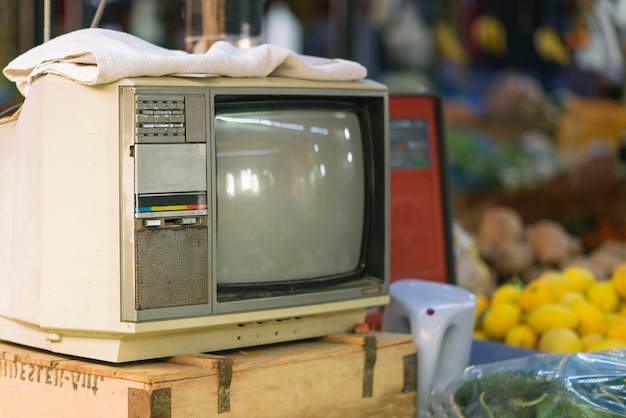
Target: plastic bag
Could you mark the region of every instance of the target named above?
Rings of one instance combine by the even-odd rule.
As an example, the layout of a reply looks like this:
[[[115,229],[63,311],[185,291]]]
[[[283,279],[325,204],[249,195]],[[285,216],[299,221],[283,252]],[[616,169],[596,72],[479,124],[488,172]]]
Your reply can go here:
[[[477,366],[471,366],[466,369],[462,378],[450,384],[444,389],[436,390],[432,393],[429,413],[430,417],[463,417],[470,418],[525,417],[548,418],[562,417],[593,418],[626,417],[626,350],[611,350],[586,353],[560,354],[539,354]]]

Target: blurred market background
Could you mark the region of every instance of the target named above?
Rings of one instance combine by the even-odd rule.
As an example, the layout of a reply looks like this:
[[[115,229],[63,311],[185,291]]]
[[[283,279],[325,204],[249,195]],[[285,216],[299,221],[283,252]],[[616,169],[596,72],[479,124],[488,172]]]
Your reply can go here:
[[[520,291],[545,272],[563,272],[571,265],[584,266],[599,283],[612,280],[617,268],[626,261],[626,114],[624,91],[626,36],[626,1],[620,0],[266,0],[249,3],[261,4],[262,42],[282,45],[302,54],[354,60],[367,67],[369,78],[385,83],[393,94],[428,92],[442,96],[452,211],[456,235],[458,283],[490,301],[497,289],[514,281]],[[172,49],[185,49],[185,0],[109,0],[98,26],[128,32],[153,43]],[[13,58],[44,41],[44,1],[0,0],[0,65],[3,69]],[[49,36],[53,37],[91,25],[99,0],[51,0]],[[22,101],[12,83],[0,76],[0,112]],[[607,312],[624,313],[623,339],[626,346],[626,286],[623,294],[604,295],[600,300],[617,299]],[[610,317],[606,315],[595,332],[605,336]],[[501,320],[498,331],[484,337],[505,341]],[[509,291],[507,302],[517,301],[518,293]]]

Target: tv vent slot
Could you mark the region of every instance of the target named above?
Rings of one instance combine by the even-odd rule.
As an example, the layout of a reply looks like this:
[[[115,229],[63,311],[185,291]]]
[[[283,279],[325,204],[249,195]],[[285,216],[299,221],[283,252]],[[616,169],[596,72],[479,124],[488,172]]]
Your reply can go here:
[[[208,235],[207,228],[203,226],[144,229],[136,231],[136,280],[135,287],[136,295],[135,304],[136,310],[154,309],[202,304],[208,303]]]
[[[181,143],[185,142],[186,133],[185,112],[185,97],[173,95],[172,96],[152,95],[138,95],[135,102],[136,132],[136,143]]]

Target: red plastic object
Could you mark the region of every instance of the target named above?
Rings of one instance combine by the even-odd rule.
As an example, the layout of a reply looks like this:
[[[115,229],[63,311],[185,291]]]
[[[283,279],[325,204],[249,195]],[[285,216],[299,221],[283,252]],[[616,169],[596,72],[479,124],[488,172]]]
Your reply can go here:
[[[391,95],[389,100],[390,104],[390,147],[391,151],[390,166],[391,247],[390,268],[390,282],[403,278],[416,278],[433,281],[455,283],[455,279],[451,216],[450,212],[446,152],[440,99],[434,95],[419,94],[417,95]]]

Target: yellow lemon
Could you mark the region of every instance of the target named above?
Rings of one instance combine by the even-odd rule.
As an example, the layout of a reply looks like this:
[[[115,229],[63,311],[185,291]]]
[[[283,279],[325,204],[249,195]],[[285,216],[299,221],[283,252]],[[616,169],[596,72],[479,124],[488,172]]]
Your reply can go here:
[[[620,318],[613,321],[608,327],[606,334],[606,339],[616,340],[620,340],[626,342],[626,318]]]
[[[606,312],[609,311],[615,311],[619,304],[619,297],[612,284],[610,281],[594,282],[588,289],[586,293],[587,299],[598,306]]]
[[[490,304],[493,308],[493,306],[497,306],[504,303],[517,303],[521,290],[520,286],[511,283],[507,283],[498,287],[493,293],[491,299]]]
[[[575,313],[579,320],[579,324],[576,331],[582,336],[595,333],[602,334],[606,332],[608,325],[606,314],[597,306],[589,302],[578,302],[568,306]]]
[[[611,282],[617,294],[622,298],[626,299],[626,262],[621,262],[614,271],[611,278]]]
[[[541,274],[536,280],[546,283],[550,288],[553,295],[553,300],[559,300],[563,294],[571,290],[570,282],[568,280],[561,271],[548,271]]]
[[[517,324],[510,329],[506,334],[504,340],[505,344],[512,346],[519,347],[527,349],[533,349],[536,347],[537,339],[537,335],[532,328],[525,324]]]
[[[474,328],[476,329],[480,327],[481,317],[484,311],[488,308],[489,304],[489,300],[485,295],[476,294],[475,297],[476,302],[475,313]]]
[[[596,280],[594,273],[589,269],[582,266],[573,265],[568,267],[563,270],[563,274],[568,281],[570,285],[571,289],[578,291],[584,294],[587,290]]]
[[[555,302],[552,291],[548,283],[542,281],[534,280],[526,285],[522,290],[519,296],[518,301],[519,305],[525,312],[529,312],[539,307],[548,303]]]
[[[604,339],[590,345],[586,350],[587,352],[605,350],[617,349],[621,349],[626,348],[626,342],[619,340]]]
[[[530,312],[526,318],[526,322],[533,330],[539,334],[542,334],[553,328],[559,328],[576,329],[579,323],[579,320],[575,313],[568,307],[560,304],[550,303],[551,304],[546,304]]]
[[[487,296],[480,294],[475,294],[476,306],[475,310],[475,314],[478,315],[485,309],[489,306],[489,300]]]
[[[491,338],[501,340],[511,328],[519,323],[521,316],[521,311],[518,305],[510,303],[503,303],[503,304],[489,308],[484,314],[482,324],[482,330]]]
[[[612,311],[610,311],[605,313],[607,320],[607,322],[609,325],[618,320],[622,318],[622,317],[618,312]]]
[[[589,348],[593,346],[595,344],[599,342],[604,340],[604,335],[602,334],[595,333],[591,333],[586,335],[581,338],[582,346],[583,351],[589,351]]]
[[[578,291],[574,290],[571,290],[562,295],[559,302],[567,306],[571,306],[574,304],[582,302],[586,302],[586,299],[584,295]]]
[[[473,339],[482,340],[488,340],[489,338],[485,333],[484,331],[480,330],[474,330],[473,335]]]
[[[549,353],[562,353],[581,352],[583,347],[582,342],[578,335],[572,330],[568,328],[553,328],[544,333],[539,339],[538,346],[539,350]]]

